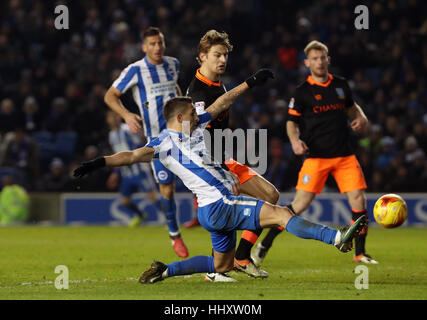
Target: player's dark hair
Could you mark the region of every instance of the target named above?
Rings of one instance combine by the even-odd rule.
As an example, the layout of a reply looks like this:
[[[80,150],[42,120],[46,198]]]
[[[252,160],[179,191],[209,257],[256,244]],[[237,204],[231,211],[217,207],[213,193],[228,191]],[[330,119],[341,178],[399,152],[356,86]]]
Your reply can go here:
[[[168,121],[177,114],[181,112],[183,112],[188,108],[189,104],[192,104],[192,100],[190,97],[186,96],[177,96],[179,97],[174,97],[168,100],[164,106],[163,110],[163,114],[166,120],[167,121]]]
[[[143,41],[147,38],[147,37],[159,35],[161,34],[161,32],[159,28],[150,26],[151,27],[149,27],[141,33],[142,42]]]

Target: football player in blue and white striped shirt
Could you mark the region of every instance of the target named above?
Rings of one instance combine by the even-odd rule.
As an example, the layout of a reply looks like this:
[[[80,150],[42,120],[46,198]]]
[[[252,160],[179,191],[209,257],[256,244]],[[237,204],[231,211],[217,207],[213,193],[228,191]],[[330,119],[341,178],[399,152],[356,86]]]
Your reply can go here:
[[[121,195],[120,204],[121,209],[135,216],[130,223],[129,226],[133,227],[138,226],[141,221],[145,218],[145,214],[132,201],[132,195],[137,192],[146,192],[151,203],[159,210],[161,210],[161,205],[157,195],[155,183],[151,171],[149,163],[138,163],[131,166],[125,166],[115,169],[110,175],[107,181],[107,185],[111,188],[116,188],[120,181],[119,190]],[[109,137],[109,143],[114,153],[136,149],[144,145],[144,141],[140,135],[131,132],[127,124],[123,123],[121,118],[110,109],[107,113],[106,120],[110,128]]]
[[[179,63],[176,58],[164,56],[165,46],[164,36],[158,28],[150,27],[143,34],[142,50],[145,54],[144,58],[133,63],[126,67],[108,90],[104,99],[107,105],[124,119],[132,132],[136,133],[142,129],[141,124],[142,120],[145,135],[149,142],[158,137],[161,131],[166,128],[166,121],[163,115],[163,105],[171,98],[182,94],[177,82],[179,69]],[[176,213],[176,204],[173,196],[174,192],[174,174],[158,160],[153,160],[151,164],[161,195],[161,202],[166,215],[168,228],[173,247],[177,255],[181,257],[188,257],[188,251],[182,239],[177,222]],[[131,88],[133,98],[140,111],[140,116],[130,112],[124,107],[119,97]]]
[[[233,178],[231,173],[222,169],[221,165],[211,157],[205,145],[203,131],[208,123],[231,105],[238,97],[250,88],[264,84],[272,75],[271,71],[262,69],[243,83],[221,96],[209,107],[198,115],[190,97],[177,97],[168,101],[163,109],[167,122],[167,129],[157,138],[148,143],[145,147],[129,152],[121,152],[84,163],[74,171],[74,176],[81,177],[92,171],[105,166],[111,167],[129,165],[139,162],[149,162],[155,157],[182,179],[185,185],[197,196],[199,209],[198,216],[201,225],[210,232],[214,254],[213,257],[198,255],[185,260],[166,264],[155,260],[149,269],[140,276],[139,283],[153,283],[168,277],[198,273],[222,273],[233,270],[236,240],[236,230],[256,230],[260,228],[281,226],[289,232],[301,238],[313,239],[334,245],[341,251],[346,252],[351,251],[353,236],[361,231],[367,220],[363,215],[354,224],[339,231],[328,227],[310,222],[292,213],[287,207],[281,207],[255,198],[239,196],[238,180]]]

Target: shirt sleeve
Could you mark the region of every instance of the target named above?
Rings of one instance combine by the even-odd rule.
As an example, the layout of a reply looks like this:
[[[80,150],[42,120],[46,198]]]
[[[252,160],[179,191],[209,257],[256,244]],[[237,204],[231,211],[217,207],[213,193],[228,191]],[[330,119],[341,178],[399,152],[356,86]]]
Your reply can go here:
[[[154,139],[145,145],[145,147],[150,147],[154,149],[154,152],[153,159],[159,159],[163,157],[165,157],[169,154],[172,147],[172,145],[170,141],[170,137],[167,135],[163,135],[161,134],[160,136]]]
[[[207,106],[206,103],[206,93],[205,93],[201,91],[193,91],[189,90],[192,89],[189,87],[186,92],[186,96],[192,97],[191,98],[198,114],[203,112]]]
[[[291,98],[288,107],[288,120],[298,123],[299,123],[300,120],[302,116],[302,100],[298,91],[297,89],[293,97]]]
[[[128,67],[123,70],[118,78],[113,82],[112,86],[114,87],[123,93],[125,93],[128,89],[132,87],[138,83],[138,75],[139,67],[130,65]]]
[[[212,119],[212,117],[210,113],[205,111],[201,112],[203,113],[198,114],[199,121],[197,126],[202,128],[206,128],[206,127]]]
[[[352,91],[347,81],[344,81],[345,100],[345,106],[346,108],[350,108],[354,105],[354,101]]]
[[[158,159],[158,156],[160,152],[160,146],[162,141],[158,138],[156,138],[147,143],[144,147],[150,147],[154,149],[154,154],[153,159]]]

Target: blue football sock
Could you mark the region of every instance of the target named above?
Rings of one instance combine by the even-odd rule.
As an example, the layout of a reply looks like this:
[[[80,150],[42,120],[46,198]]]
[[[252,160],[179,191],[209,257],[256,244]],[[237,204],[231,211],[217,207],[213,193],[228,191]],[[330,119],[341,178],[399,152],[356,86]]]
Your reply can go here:
[[[338,231],[323,225],[313,223],[298,216],[293,216],[288,222],[287,227],[286,225],[286,230],[292,234],[298,237],[306,239],[313,239],[318,240],[324,242],[328,244],[334,244],[335,238]]]
[[[160,199],[158,200],[157,201],[153,203],[153,205],[157,211],[162,212],[163,210],[162,204]]]
[[[165,212],[169,233],[174,234],[178,233],[179,231],[176,214],[176,206],[174,198],[173,198],[169,200],[161,196],[160,200],[164,212]]]
[[[206,256],[198,255],[200,256],[195,256],[188,259],[182,261],[178,261],[167,265],[168,269],[167,273],[168,277],[176,276],[181,275],[186,275],[196,273],[214,273],[215,271],[214,262],[214,258],[211,256]]]

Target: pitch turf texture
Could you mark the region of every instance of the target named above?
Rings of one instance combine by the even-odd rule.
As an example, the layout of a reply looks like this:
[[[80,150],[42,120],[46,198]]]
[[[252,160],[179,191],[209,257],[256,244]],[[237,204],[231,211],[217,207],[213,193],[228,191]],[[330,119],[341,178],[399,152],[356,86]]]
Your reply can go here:
[[[394,229],[370,228],[367,247],[369,253],[379,260],[380,265],[369,265],[369,289],[356,290],[354,281],[359,274],[354,273],[356,265],[351,261],[353,252],[345,254],[333,247],[316,241],[299,239],[285,232],[278,236],[263,265],[270,274],[268,279],[253,279],[241,273],[229,272],[238,283],[210,283],[203,281],[203,274],[172,278],[150,285],[140,285],[137,280],[142,271],[148,268],[153,258],[168,263],[178,259],[173,252],[165,227],[141,227],[134,229],[123,227],[9,227],[0,229],[0,299],[143,299],[164,300],[168,299],[235,300],[248,299],[252,300],[315,299],[427,299],[427,228],[402,228]],[[211,247],[209,233],[200,227],[181,231],[192,255],[209,255]],[[69,271],[69,290],[57,290],[54,285],[55,279],[59,274],[54,274],[57,265],[66,265]]]

